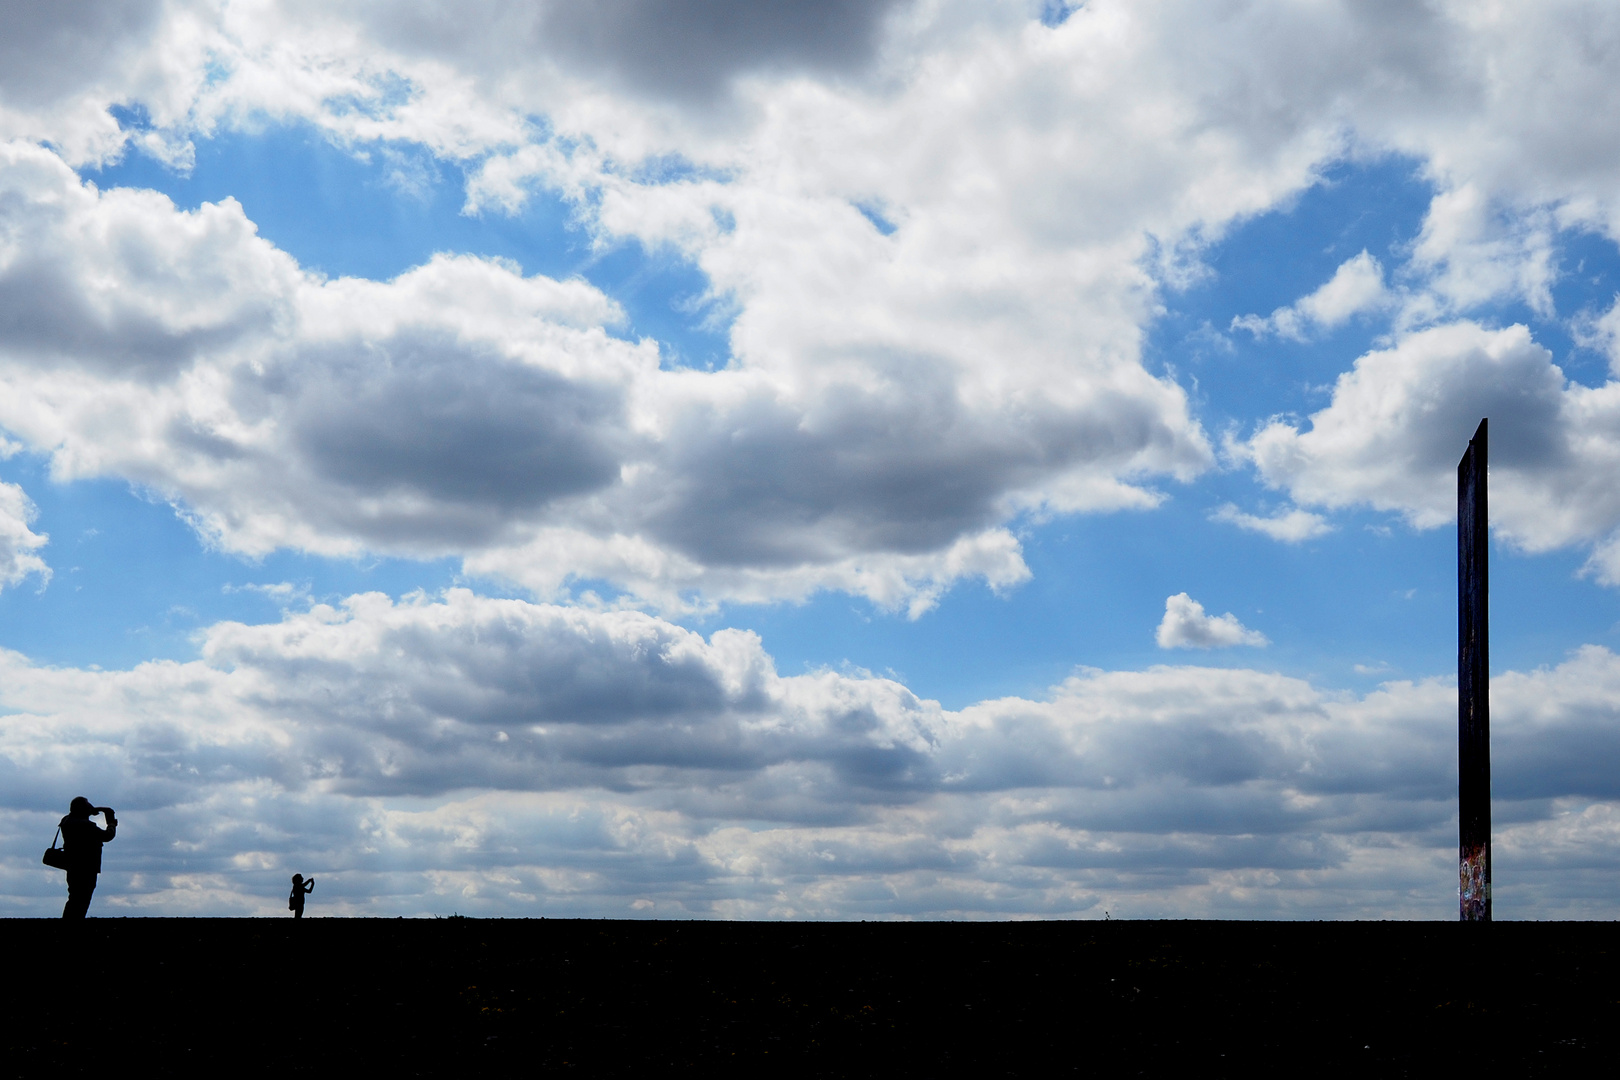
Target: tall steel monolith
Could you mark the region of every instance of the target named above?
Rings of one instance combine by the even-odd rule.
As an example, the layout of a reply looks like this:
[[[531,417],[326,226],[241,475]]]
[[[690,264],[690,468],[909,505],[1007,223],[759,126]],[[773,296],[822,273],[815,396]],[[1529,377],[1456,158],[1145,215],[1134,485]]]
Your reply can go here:
[[[1491,896],[1489,716],[1487,422],[1483,418],[1458,467],[1459,670],[1459,810],[1460,814],[1459,889],[1460,919],[1467,922],[1491,921]]]

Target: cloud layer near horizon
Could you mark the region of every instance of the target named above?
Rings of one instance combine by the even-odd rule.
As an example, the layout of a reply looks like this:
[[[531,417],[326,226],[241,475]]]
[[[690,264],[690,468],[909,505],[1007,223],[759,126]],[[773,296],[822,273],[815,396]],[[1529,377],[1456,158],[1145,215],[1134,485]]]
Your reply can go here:
[[[1079,915],[1105,903],[1117,914],[1446,915],[1452,898],[1455,691],[1443,681],[1394,682],[1362,698],[1326,693],[1301,680],[1254,670],[1164,666],[1131,672],[1080,671],[1041,700],[1001,699],[950,712],[883,677],[824,671],[782,677],[753,634],[723,629],[707,638],[639,612],[593,612],[456,591],[397,603],[375,593],[287,614],[278,624],[212,626],[195,663],[153,662],[122,673],[44,667],[5,653],[0,702],[9,713],[0,741],[9,855],[3,891],[18,914],[54,903],[49,870],[24,869],[67,784],[118,807],[123,828],[109,860],[109,912],[271,912],[292,868],[326,878],[331,913],[615,913],[653,913],[766,917]],[[1498,675],[1493,692],[1497,808],[1503,907],[1581,914],[1581,900],[1548,896],[1543,877],[1620,855],[1605,801],[1620,793],[1601,761],[1619,750],[1620,657],[1589,646],[1555,669]]]

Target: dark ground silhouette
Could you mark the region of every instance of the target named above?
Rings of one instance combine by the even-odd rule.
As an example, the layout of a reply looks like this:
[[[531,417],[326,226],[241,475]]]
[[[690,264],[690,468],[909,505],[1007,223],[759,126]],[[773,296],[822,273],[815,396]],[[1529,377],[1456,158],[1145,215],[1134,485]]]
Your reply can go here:
[[[0,1068],[12,1075],[89,1074],[148,1060],[178,1074],[342,1073],[400,1076],[548,1075],[743,1075],[900,1076],[1199,1075],[1423,1076],[1450,1073],[1565,1076],[1609,1073],[1620,1047],[1620,928],[1616,924],[1252,923],[748,924],[529,920],[314,920],[292,929],[285,920],[92,919],[77,925],[45,920],[0,920],[0,946],[13,965],[4,990]]]

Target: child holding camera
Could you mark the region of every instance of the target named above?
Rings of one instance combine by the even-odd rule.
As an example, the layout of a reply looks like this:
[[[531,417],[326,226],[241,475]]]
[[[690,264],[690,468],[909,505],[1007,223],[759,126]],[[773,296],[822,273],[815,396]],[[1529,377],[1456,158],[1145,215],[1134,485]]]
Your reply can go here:
[[[294,912],[295,919],[302,919],[305,905],[305,896],[313,890],[315,882],[312,877],[306,882],[302,875],[295,873],[292,877],[292,888],[288,902],[289,910]]]

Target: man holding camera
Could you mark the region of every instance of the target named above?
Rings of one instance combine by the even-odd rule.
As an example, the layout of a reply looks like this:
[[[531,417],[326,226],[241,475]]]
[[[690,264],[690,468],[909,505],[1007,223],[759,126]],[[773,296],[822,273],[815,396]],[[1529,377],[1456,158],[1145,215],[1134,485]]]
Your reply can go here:
[[[112,807],[94,807],[87,798],[80,796],[71,801],[69,814],[61,819],[60,826],[66,863],[68,898],[63,910],[63,919],[85,918],[101,868],[101,847],[116,836],[117,822]],[[95,813],[104,815],[106,829],[98,828],[90,819]]]

